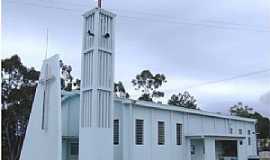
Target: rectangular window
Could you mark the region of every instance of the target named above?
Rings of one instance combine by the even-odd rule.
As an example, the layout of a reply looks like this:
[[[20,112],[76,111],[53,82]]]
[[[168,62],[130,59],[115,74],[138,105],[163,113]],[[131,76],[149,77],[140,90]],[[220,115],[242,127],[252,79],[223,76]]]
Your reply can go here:
[[[230,128],[230,132],[229,130],[230,134],[233,134],[233,128]]]
[[[114,145],[118,145],[119,143],[119,119],[115,119],[113,125],[114,129],[113,127],[113,139]]]
[[[251,133],[251,130],[248,130],[248,135],[252,134]]]
[[[136,134],[135,132],[136,136],[136,145],[143,145],[144,139],[144,120],[140,119],[136,119]]]
[[[178,145],[182,145],[182,124],[177,123],[176,126],[176,144]]]
[[[248,145],[251,145],[251,137],[248,137]]]
[[[161,121],[158,121],[158,145],[164,145],[165,143],[165,122]]]
[[[239,129],[238,131],[241,136],[242,134],[242,129]]]
[[[78,143],[70,143],[70,155],[78,155],[79,150],[79,146]]]

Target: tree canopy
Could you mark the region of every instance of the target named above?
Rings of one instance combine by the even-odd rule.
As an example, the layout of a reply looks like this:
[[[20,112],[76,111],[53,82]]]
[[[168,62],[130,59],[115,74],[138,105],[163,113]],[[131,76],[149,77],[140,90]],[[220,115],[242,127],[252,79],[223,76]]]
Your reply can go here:
[[[257,138],[261,139],[270,138],[270,119],[261,115],[261,114],[255,111],[254,113],[253,108],[250,107],[246,105],[242,105],[244,104],[242,102],[238,102],[237,104],[230,107],[230,113],[233,115],[243,117],[256,119],[257,121],[256,126]]]
[[[2,90],[2,102],[1,106],[2,118],[2,160],[18,160],[20,153],[25,133],[26,128],[31,110],[32,105],[37,84],[40,72],[35,70],[33,67],[29,68],[23,65],[19,56],[15,55],[9,58],[1,60],[1,67],[2,84],[1,82]]]
[[[173,94],[169,100],[168,99],[168,104],[171,105],[173,105],[186,108],[193,109],[198,109],[196,102],[196,99],[192,96],[191,96],[189,92],[185,91],[182,95],[182,93],[178,93],[178,95]]]
[[[153,97],[154,98],[164,97],[164,92],[162,92],[158,90],[163,84],[167,82],[165,75],[163,74],[157,73],[159,74],[152,74],[150,70],[144,70],[139,74],[137,74],[135,78],[131,81],[136,90],[140,90],[142,93],[142,95],[137,99],[147,101],[153,101]]]
[[[248,107],[250,106],[245,105],[244,106],[242,102],[238,102],[238,103],[234,105],[231,107],[230,108],[230,112],[232,115],[236,115],[238,116],[250,118],[251,112],[252,110],[253,112],[253,108]]]
[[[114,95],[122,98],[129,98],[129,94],[127,93],[123,84],[121,81],[116,82],[118,83],[114,83]]]
[[[61,89],[66,91],[79,90],[80,90],[80,84],[81,80],[77,78],[73,79],[75,78],[73,77],[71,71],[72,73],[72,66],[70,65],[64,64],[63,60],[61,60],[59,61],[60,65],[61,79]]]

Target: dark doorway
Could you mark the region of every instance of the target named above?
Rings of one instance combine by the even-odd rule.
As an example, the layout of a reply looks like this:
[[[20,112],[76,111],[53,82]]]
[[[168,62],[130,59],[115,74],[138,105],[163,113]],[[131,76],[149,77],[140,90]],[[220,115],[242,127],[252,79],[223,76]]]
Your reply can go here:
[[[216,150],[216,159],[220,160],[229,159],[237,159],[237,141],[235,140],[216,140],[215,146]]]

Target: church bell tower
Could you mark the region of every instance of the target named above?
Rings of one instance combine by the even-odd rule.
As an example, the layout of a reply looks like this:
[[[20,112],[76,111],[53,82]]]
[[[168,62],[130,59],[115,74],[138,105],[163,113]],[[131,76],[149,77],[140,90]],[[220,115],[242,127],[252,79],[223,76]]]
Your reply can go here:
[[[83,41],[81,57],[81,79],[80,120],[79,143],[79,160],[113,160],[112,124],[113,110],[113,92],[114,64],[114,22],[115,14],[100,8],[100,0],[99,2],[99,7],[93,9],[83,14]]]

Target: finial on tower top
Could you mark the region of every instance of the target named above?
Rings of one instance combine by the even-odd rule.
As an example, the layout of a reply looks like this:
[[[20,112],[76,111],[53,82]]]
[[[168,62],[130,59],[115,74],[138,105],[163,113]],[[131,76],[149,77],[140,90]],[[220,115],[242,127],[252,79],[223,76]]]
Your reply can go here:
[[[101,0],[98,0],[98,8],[101,8]]]

